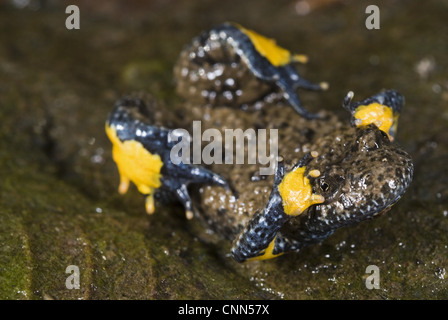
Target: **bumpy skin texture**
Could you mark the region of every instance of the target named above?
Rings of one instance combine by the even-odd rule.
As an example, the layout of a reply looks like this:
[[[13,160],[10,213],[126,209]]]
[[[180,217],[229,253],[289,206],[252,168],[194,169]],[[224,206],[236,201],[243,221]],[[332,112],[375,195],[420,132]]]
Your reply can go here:
[[[251,39],[240,25],[225,23],[206,31],[195,38],[184,48],[174,69],[174,75],[177,82],[177,92],[190,101],[201,104],[209,104],[213,106],[239,107],[243,104],[251,104],[274,91],[279,91],[299,115],[309,119],[318,117],[304,109],[296,92],[297,87],[312,90],[323,90],[326,85],[312,83],[302,77],[298,74],[291,61],[277,66],[272,65],[267,58],[257,51]]]
[[[323,153],[307,166],[307,170],[320,170],[321,176],[317,178],[310,178],[314,190],[325,197],[326,201],[322,204],[310,207],[306,213],[290,220],[282,226],[278,240],[285,241],[282,251],[297,250],[307,245],[321,241],[329,236],[338,228],[348,226],[376,216],[386,211],[400,198],[411,181],[413,172],[412,160],[408,154],[398,147],[391,144],[390,139],[374,125],[350,130],[342,137],[346,146],[340,148],[336,154],[331,152],[336,143],[330,146],[324,144],[332,138],[326,137],[325,141],[318,141],[316,147]]]
[[[319,155],[306,164],[305,176],[312,170],[319,170],[320,174],[317,178],[309,177],[314,193],[324,196],[326,200],[323,204],[312,206],[302,214],[296,217],[278,220],[283,224],[278,228],[271,224],[270,232],[276,228],[279,232],[276,239],[276,250],[273,254],[290,251],[296,251],[310,244],[321,241],[331,235],[336,229],[372,218],[386,210],[402,196],[412,180],[413,170],[412,158],[397,145],[391,142],[385,133],[381,131],[373,124],[362,128],[356,128],[341,122],[332,115],[328,114],[325,120],[311,120],[297,119],[292,110],[286,108],[279,112],[280,106],[266,106],[264,110],[250,114],[260,123],[269,123],[279,130],[279,154],[285,158],[286,173],[290,171],[295,164],[311,151],[316,151]],[[261,238],[267,236],[267,232],[257,238],[250,240],[250,230],[256,230],[259,225],[260,213],[265,211],[271,195],[277,191],[273,176],[258,177],[258,165],[214,165],[212,169],[230,181],[239,194],[238,198],[227,192],[212,186],[205,186],[200,188],[200,199],[202,216],[211,228],[231,240],[235,239],[232,254],[237,261],[243,261],[254,256],[254,252],[244,254],[250,241],[255,242],[254,246],[259,245]],[[233,120],[222,120],[223,110],[215,110],[205,123],[213,122],[215,116],[220,118],[220,124],[227,128]],[[267,216],[275,216],[281,209],[270,211]],[[273,202],[277,201],[277,207],[282,205],[281,199],[277,197]],[[264,239],[263,247],[271,241]],[[238,116],[240,111],[236,111],[235,118],[243,118]]]
[[[266,64],[267,60],[260,56],[235,26],[226,24],[203,33],[182,51],[175,69],[178,92],[187,99],[180,108],[171,113],[156,107],[151,112],[143,108],[143,100],[136,96],[125,103],[117,103],[107,122],[123,129],[118,136],[121,140],[138,140],[152,153],[160,154],[163,159],[161,190],[165,189],[174,196],[179,189],[189,196],[185,185],[191,182],[198,182],[202,184],[190,193],[199,211],[198,217],[210,229],[233,242],[231,253],[235,261],[242,262],[251,259],[274,257],[285,252],[298,251],[305,246],[321,241],[338,229],[375,217],[388,210],[402,196],[412,180],[413,166],[411,157],[393,141],[398,117],[404,102],[403,96],[392,89],[352,104],[353,95],[347,95],[342,104],[352,115],[342,122],[333,114],[323,111],[318,118],[310,114],[291,99],[279,84],[291,82],[292,70],[286,73]],[[278,163],[275,175],[259,175],[261,164],[215,164],[197,167],[192,171],[190,166],[174,166],[167,157],[172,146],[160,139],[169,132],[159,124],[166,123],[171,128],[184,128],[190,131],[193,120],[200,120],[202,129],[218,129],[224,138],[226,129],[275,129],[278,133],[278,154],[284,159]],[[311,195],[325,200],[313,202],[300,212],[290,213],[285,206],[285,195],[280,188],[287,176],[297,169],[303,170],[297,177],[304,178],[311,187]],[[386,118],[366,124],[355,119],[359,106],[368,106],[381,104],[390,115],[392,126],[381,131],[379,126]],[[257,108],[247,108],[247,103],[257,103]],[[192,177],[190,173],[198,171],[202,174]],[[181,202],[186,206],[185,198],[180,197]],[[203,176],[215,177],[204,181]],[[236,148],[233,155],[225,155],[235,158]],[[274,82],[270,77],[274,73]]]

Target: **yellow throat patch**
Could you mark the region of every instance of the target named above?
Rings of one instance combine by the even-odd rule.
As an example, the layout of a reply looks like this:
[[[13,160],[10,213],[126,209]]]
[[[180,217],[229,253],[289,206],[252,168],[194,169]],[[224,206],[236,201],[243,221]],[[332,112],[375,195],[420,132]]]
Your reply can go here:
[[[122,142],[117,136],[115,128],[110,126],[106,125],[106,133],[113,145],[112,151],[114,160],[118,168],[120,179],[119,193],[123,194],[127,192],[129,185],[129,181],[133,182],[141,193],[148,196],[146,203],[146,211],[151,214],[154,210],[153,191],[161,186],[160,173],[163,163],[159,155],[154,155],[144,148],[142,144],[134,140],[129,140]]]
[[[308,59],[306,55],[293,54],[289,51],[277,45],[274,39],[267,38],[261,35],[254,31],[246,29],[238,25],[238,29],[248,36],[251,40],[257,51],[263,56],[270,61],[271,64],[277,67],[285,65],[295,61],[297,62],[306,63]]]
[[[313,194],[312,191],[311,185],[308,178],[304,176],[304,174],[306,167],[299,167],[285,175],[281,183],[279,184],[278,189],[283,201],[283,207],[284,211],[287,215],[296,216],[304,212],[311,205],[325,202],[324,196]]]

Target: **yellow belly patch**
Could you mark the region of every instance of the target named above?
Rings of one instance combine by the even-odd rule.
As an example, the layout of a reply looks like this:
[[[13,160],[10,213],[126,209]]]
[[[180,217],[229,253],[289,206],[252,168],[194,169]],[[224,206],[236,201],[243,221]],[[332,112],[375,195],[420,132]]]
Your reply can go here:
[[[325,200],[323,196],[314,194],[312,192],[312,188],[308,178],[304,176],[304,174],[306,167],[300,167],[286,174],[282,181],[278,186],[279,192],[282,198],[284,211],[287,215],[296,216],[302,213],[310,206],[316,204],[323,203]]]
[[[123,194],[127,192],[129,185],[129,181],[133,182],[142,194],[148,195],[146,202],[146,209],[148,213],[154,212],[153,191],[161,186],[161,170],[163,163],[159,155],[152,155],[141,143],[134,140],[120,141],[117,136],[115,128],[110,126],[106,125],[106,133],[113,145],[112,151],[114,160],[118,168],[120,179],[119,193]]]
[[[275,66],[283,66],[290,63],[295,61],[297,62],[306,63],[308,59],[306,55],[293,54],[289,51],[277,45],[274,39],[267,38],[261,35],[254,31],[246,29],[238,25],[238,29],[248,36],[251,40],[257,51],[263,56],[270,61],[271,64]]]
[[[385,105],[377,103],[373,103],[371,104],[358,106],[354,114],[356,126],[364,126],[373,123],[381,130],[387,134],[392,141],[393,138],[389,134],[391,127],[396,127],[398,120],[398,115],[393,115],[392,109]]]

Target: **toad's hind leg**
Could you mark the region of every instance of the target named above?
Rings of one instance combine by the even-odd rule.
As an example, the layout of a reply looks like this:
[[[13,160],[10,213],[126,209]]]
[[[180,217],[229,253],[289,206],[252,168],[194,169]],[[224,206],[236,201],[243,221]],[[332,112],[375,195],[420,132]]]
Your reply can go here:
[[[282,160],[278,162],[277,168],[271,193],[267,204],[264,209],[255,213],[253,217],[238,236],[231,250],[232,257],[238,262],[243,262],[247,260],[261,260],[273,258],[281,254],[286,251],[291,251],[290,245],[294,241],[288,241],[279,233],[284,225],[292,218],[301,214],[311,206],[320,203],[324,202],[325,199],[320,195],[313,193],[308,179],[304,174],[306,165],[313,159],[313,153],[309,153],[304,156],[294,167],[291,171],[285,174],[284,164]]]
[[[195,211],[193,203],[188,190],[188,186],[191,184],[207,184],[220,186],[230,190],[232,189],[224,178],[212,171],[200,166],[182,164],[176,165],[168,162],[167,169],[168,174],[162,177],[163,184],[163,188],[172,193],[182,204],[184,206],[187,219],[193,219]]]
[[[274,186],[267,204],[265,208],[261,211],[256,212],[244,229],[237,237],[231,250],[232,257],[238,262],[243,262],[249,259],[266,259],[275,257],[274,251],[272,250],[275,245],[275,239],[279,230],[289,218],[283,213],[282,206],[282,200],[278,192],[278,184],[282,181],[285,172],[283,159],[277,163],[277,168],[274,180]]]
[[[280,75],[276,83],[278,87],[282,90],[285,98],[296,112],[307,119],[315,119],[321,117],[317,114],[313,114],[306,110],[296,92],[297,89],[300,88],[317,91],[326,90],[328,89],[328,83],[324,82],[318,83],[313,83],[299,76],[297,72],[289,65],[282,68],[282,69],[279,73]]]
[[[263,255],[248,260],[263,260],[273,258],[281,255],[288,252],[298,252],[302,248],[306,246],[304,243],[297,240],[292,239],[289,237],[283,235],[280,230],[277,234],[274,239],[265,250]]]

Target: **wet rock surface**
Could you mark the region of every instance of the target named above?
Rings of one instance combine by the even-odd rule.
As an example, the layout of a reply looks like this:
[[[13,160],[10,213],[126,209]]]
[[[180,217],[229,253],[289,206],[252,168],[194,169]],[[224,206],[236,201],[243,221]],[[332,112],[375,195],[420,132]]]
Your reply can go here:
[[[1,45],[0,50],[0,177],[0,297],[6,299],[194,299],[248,298],[269,299],[356,299],[447,298],[448,238],[447,167],[448,81],[446,77],[448,44],[443,36],[447,31],[444,15],[448,9],[444,1],[425,2],[426,15],[421,15],[421,4],[400,1],[381,6],[381,30],[366,30],[365,25],[367,3],[351,1],[314,8],[305,16],[293,1],[272,2],[266,1],[227,2],[219,5],[213,2],[193,1],[183,4],[167,2],[129,3],[124,7],[116,2],[80,2],[81,29],[66,30],[65,3],[48,1],[44,7],[39,1],[25,8],[18,8],[8,1],[0,4]],[[328,80],[331,89],[324,93],[301,92],[303,103],[311,111],[329,110],[343,119],[347,115],[340,105],[347,91],[353,90],[358,100],[385,88],[396,88],[406,97],[406,105],[400,119],[397,140],[413,157],[415,168],[414,181],[402,199],[385,215],[377,219],[338,231],[330,238],[296,255],[292,254],[269,261],[238,264],[228,256],[231,243],[214,234],[197,220],[186,221],[182,207],[175,204],[157,208],[153,217],[144,213],[143,198],[134,187],[124,197],[117,194],[118,174],[111,158],[111,147],[104,132],[104,121],[115,100],[129,92],[142,91],[150,93],[167,108],[173,108],[181,102],[174,92],[172,68],[183,46],[202,30],[227,20],[239,22],[265,35],[276,38],[279,44],[296,52],[309,54],[310,63],[298,66],[300,74],[311,80]],[[381,274],[380,289],[368,290],[365,285],[368,265],[377,265]],[[66,289],[67,269],[71,264],[80,268],[80,290]]]

